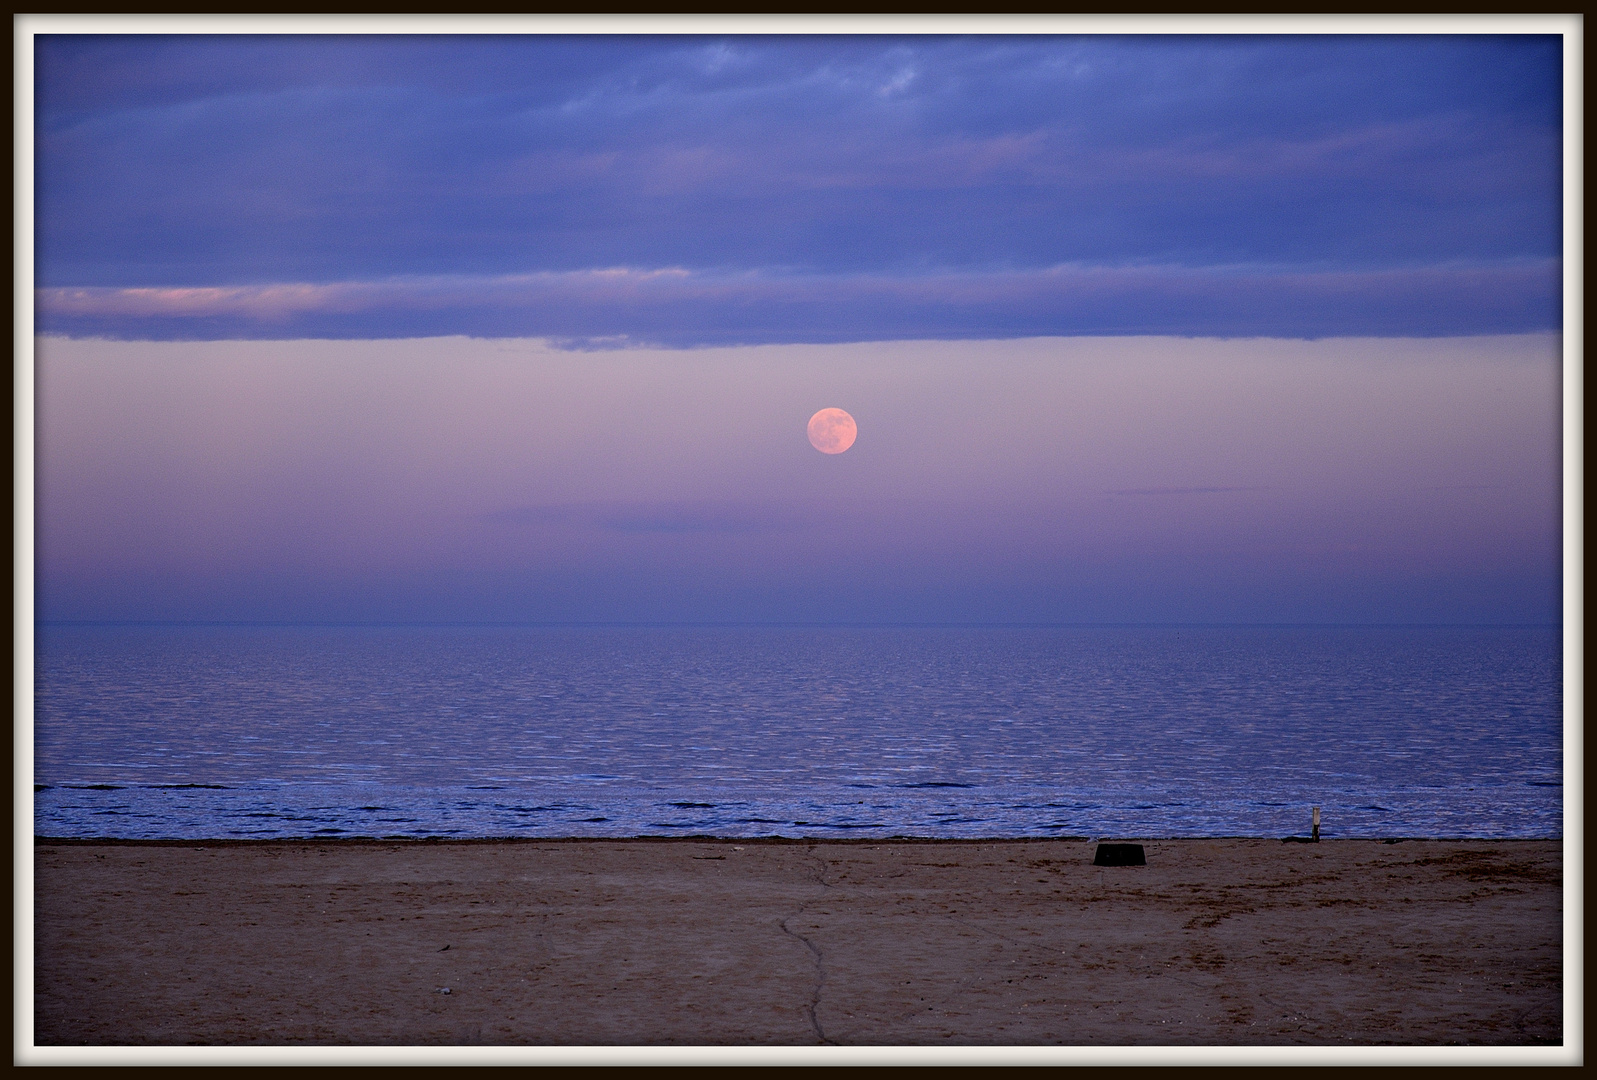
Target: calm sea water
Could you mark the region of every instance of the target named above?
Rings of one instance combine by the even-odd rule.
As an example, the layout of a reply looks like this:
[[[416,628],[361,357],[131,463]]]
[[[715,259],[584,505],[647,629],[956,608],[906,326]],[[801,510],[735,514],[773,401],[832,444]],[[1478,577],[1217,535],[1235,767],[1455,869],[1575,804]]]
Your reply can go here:
[[[37,638],[34,825],[39,835],[196,838],[342,836],[1185,836],[1306,834],[1314,805],[1320,805],[1325,836],[1562,836],[1562,680],[1559,631],[1515,628],[467,628],[41,627]]]

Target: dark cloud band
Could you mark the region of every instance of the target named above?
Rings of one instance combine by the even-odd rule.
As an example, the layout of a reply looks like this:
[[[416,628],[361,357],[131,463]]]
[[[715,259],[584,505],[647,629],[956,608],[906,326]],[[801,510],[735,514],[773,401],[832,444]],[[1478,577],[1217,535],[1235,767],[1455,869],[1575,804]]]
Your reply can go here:
[[[1304,337],[1351,336],[1441,336],[1545,331],[1560,327],[1560,266],[1553,261],[1525,265],[1313,273],[1155,267],[1125,268],[1063,267],[1040,271],[984,274],[799,276],[626,270],[199,288],[53,288],[37,292],[38,329],[43,333],[121,338],[186,339],[315,337],[346,338],[452,335],[550,337],[579,347],[647,343],[678,345],[1119,334]]]
[[[1560,329],[1562,45],[1556,35],[803,37],[51,36],[36,40],[35,233],[40,326],[48,332],[126,337],[396,337],[445,334],[647,341],[674,344],[1105,334],[1292,336],[1495,334]]]

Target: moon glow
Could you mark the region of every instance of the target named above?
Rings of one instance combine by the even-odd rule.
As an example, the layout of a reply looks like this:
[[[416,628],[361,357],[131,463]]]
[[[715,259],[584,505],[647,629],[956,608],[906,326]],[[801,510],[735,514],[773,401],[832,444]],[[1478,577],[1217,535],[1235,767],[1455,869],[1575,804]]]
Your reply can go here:
[[[825,408],[814,414],[809,420],[807,429],[809,441],[820,452],[828,454],[839,454],[849,449],[855,441],[857,434],[857,426],[853,417],[846,411],[836,408]]]

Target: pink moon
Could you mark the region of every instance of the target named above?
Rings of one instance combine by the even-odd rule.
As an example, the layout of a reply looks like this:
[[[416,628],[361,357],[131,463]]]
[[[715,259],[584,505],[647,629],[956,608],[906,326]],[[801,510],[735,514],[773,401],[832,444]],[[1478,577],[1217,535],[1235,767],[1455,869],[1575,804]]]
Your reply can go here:
[[[853,417],[846,411],[836,408],[825,408],[814,414],[809,420],[807,429],[809,441],[817,450],[827,454],[839,454],[849,449],[855,441],[857,434],[857,426]]]

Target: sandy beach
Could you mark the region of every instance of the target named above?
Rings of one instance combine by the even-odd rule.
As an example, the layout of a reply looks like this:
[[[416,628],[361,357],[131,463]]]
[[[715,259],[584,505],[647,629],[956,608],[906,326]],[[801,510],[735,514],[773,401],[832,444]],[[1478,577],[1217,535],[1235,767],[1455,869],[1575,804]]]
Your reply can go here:
[[[1407,841],[1145,840],[1146,867],[1093,867],[1094,844],[1080,841],[873,841],[89,842],[40,840],[35,846],[35,1040],[38,1045],[316,1044],[685,1045],[1546,1045],[1562,1040],[1562,844],[1557,841]]]

